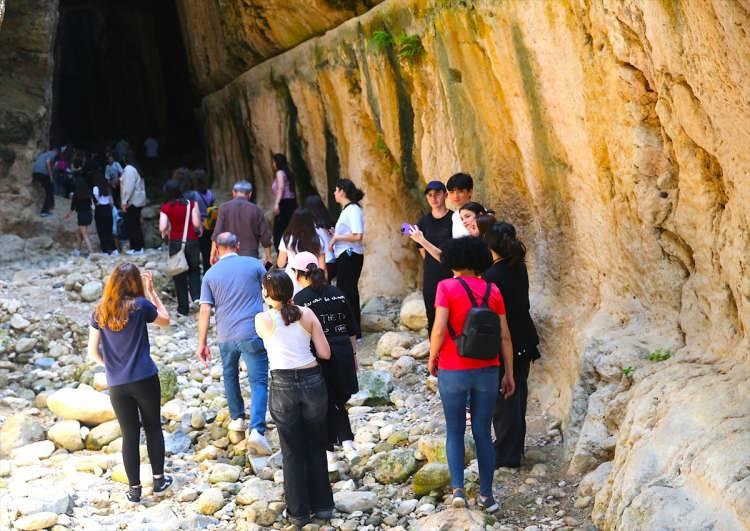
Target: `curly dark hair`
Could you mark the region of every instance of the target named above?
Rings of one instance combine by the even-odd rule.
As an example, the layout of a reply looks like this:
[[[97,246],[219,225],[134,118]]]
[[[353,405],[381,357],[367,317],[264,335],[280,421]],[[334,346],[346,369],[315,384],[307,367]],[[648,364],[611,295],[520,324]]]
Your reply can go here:
[[[487,244],[482,238],[469,236],[449,240],[441,246],[441,264],[454,271],[465,270],[471,270],[478,273],[483,272],[491,266],[492,262],[492,258]]]

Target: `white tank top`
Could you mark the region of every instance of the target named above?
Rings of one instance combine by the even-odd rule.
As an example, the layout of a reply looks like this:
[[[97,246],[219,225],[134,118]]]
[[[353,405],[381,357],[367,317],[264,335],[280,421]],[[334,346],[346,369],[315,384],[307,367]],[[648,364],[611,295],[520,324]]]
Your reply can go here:
[[[274,322],[274,329],[271,337],[264,339],[264,344],[268,354],[270,370],[287,369],[296,369],[310,364],[315,360],[310,347],[311,335],[304,328],[299,320],[286,326],[279,311],[274,309],[269,309],[268,313]]]

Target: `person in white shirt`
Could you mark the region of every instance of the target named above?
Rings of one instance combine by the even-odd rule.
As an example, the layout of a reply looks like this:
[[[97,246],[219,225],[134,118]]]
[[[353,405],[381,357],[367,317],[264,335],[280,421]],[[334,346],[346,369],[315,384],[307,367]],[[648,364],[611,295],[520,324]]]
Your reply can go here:
[[[329,248],[333,251],[336,257],[337,271],[337,287],[344,293],[352,308],[354,315],[357,339],[362,337],[360,323],[361,311],[358,284],[363,265],[364,245],[364,218],[362,209],[359,203],[364,197],[364,192],[355,186],[350,179],[339,179],[335,186],[334,199],[343,208],[335,225],[334,234],[329,244]]]
[[[126,230],[130,244],[130,250],[125,254],[143,254],[144,241],[141,223],[141,209],[146,203],[145,183],[135,166],[131,157],[126,157],[126,164],[121,177],[121,204],[125,219]]]
[[[328,360],[331,356],[331,351],[320,322],[312,310],[292,303],[292,281],[284,271],[276,269],[265,274],[262,283],[262,293],[269,310],[255,315],[255,329],[263,341],[267,351],[271,377],[269,409],[277,428],[282,453],[285,499],[290,522],[301,528],[311,521],[311,512],[319,519],[326,520],[332,518],[334,505],[332,492],[328,476],[326,456],[327,434],[326,418],[328,403],[327,388],[317,359]],[[311,342],[315,349],[315,356],[311,349]]]
[[[468,173],[456,173],[449,178],[446,184],[449,201],[453,204],[454,210],[452,217],[452,237],[457,238],[470,235],[464,224],[459,211],[463,205],[471,201],[473,192],[473,179]]]
[[[279,242],[277,264],[278,268],[284,268],[292,280],[294,288],[294,296],[302,289],[297,282],[296,275],[292,270],[292,263],[296,254],[303,252],[309,252],[318,258],[318,266],[325,271],[326,265],[324,248],[325,244],[315,228],[315,222],[311,212],[304,208],[299,208],[294,211],[288,225]]]

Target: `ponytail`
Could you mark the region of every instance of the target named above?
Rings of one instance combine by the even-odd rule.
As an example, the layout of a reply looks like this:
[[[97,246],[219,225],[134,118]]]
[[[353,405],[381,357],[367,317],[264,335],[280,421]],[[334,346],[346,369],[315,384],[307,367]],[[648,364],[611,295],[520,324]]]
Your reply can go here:
[[[318,267],[317,264],[312,263],[307,265],[306,271],[296,270],[295,271],[299,278],[301,277],[311,281],[310,287],[316,291],[321,291],[321,289],[327,285],[325,270]]]
[[[357,203],[363,199],[365,195],[363,191],[355,186],[353,182],[349,179],[340,179],[336,181],[335,187],[340,188],[344,193],[348,200],[353,203]]]
[[[289,301],[284,302],[280,310],[281,315],[285,325],[287,326],[301,319],[301,309],[297,306],[293,304],[291,300],[287,300]]]
[[[516,265],[525,261],[526,248],[524,244],[517,238],[514,226],[506,222],[496,222],[490,228],[486,234],[485,239],[490,249],[503,258],[507,260],[510,265]]]

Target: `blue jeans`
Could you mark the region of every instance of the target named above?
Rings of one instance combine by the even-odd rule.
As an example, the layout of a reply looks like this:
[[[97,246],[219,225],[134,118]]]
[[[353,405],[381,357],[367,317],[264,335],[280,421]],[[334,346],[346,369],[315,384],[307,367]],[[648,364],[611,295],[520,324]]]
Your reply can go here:
[[[223,368],[223,380],[231,418],[233,419],[245,417],[243,400],[239,382],[239,360],[242,359],[246,365],[251,395],[250,414],[250,430],[254,429],[261,433],[265,433],[265,419],[268,397],[268,359],[266,350],[260,337],[251,339],[225,342],[219,344]]]
[[[488,367],[480,369],[458,370],[439,370],[438,379],[438,386],[446,421],[446,451],[452,488],[464,488],[464,436],[466,424],[466,415],[467,397],[470,402],[472,432],[477,451],[480,486],[480,495],[489,497],[492,493],[492,486],[495,456],[491,435],[491,428],[496,399],[499,391],[499,367]]]

